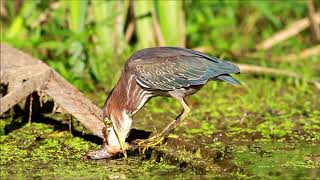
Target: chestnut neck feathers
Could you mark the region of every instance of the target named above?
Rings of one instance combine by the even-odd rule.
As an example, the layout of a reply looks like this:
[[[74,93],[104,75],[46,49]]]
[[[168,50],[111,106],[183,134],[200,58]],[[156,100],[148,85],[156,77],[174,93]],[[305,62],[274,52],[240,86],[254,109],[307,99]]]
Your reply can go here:
[[[114,88],[109,95],[107,99],[103,108],[103,116],[106,117],[110,118],[111,115],[117,121],[121,122],[123,117],[122,117],[124,112],[125,113],[131,117],[136,112],[140,109],[145,102],[141,105],[142,101],[144,98],[145,94],[145,90],[142,89],[137,83],[133,74],[127,72],[123,72],[119,80]]]

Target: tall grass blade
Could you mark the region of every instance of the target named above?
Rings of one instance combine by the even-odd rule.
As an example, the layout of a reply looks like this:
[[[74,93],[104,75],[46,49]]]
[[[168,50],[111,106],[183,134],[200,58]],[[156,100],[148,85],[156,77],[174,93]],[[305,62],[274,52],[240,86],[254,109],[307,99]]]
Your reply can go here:
[[[107,65],[109,61],[111,63],[114,50],[115,41],[114,34],[114,21],[116,14],[114,10],[116,2],[114,1],[92,1],[92,13],[94,21],[95,21],[94,32],[93,36],[95,41],[95,46],[91,49],[96,49],[92,53],[89,60],[89,65],[90,71],[96,81],[104,83],[106,82],[108,76]]]
[[[153,10],[154,10],[153,1],[144,0],[140,0],[138,1],[134,1],[134,10],[136,21],[136,25],[138,40],[138,44],[139,48],[144,48],[148,47],[155,46],[155,39],[152,21],[152,17],[150,15]]]
[[[72,72],[71,74],[74,78],[79,79],[80,79],[84,78],[86,73],[84,73],[86,65],[85,63],[86,55],[84,52],[85,46],[82,42],[85,42],[87,37],[84,33],[85,29],[85,22],[87,10],[88,2],[88,0],[69,0],[71,1],[66,1],[68,2],[69,18],[69,26],[70,30],[74,33],[71,38],[75,39],[71,39],[71,43],[68,48],[68,52],[72,55],[71,56],[68,60],[68,64],[70,64],[72,68]],[[75,86],[81,86],[80,82],[78,85]]]
[[[86,13],[87,10],[88,0],[70,0],[69,3],[69,9],[70,13],[69,20],[69,25],[70,29],[74,32],[82,32],[84,29]]]
[[[163,37],[164,37],[165,44],[168,46],[184,46],[185,32],[184,14],[182,9],[182,5],[183,1],[179,1],[169,0],[167,1],[157,1],[155,2],[157,15],[158,16],[161,29]]]
[[[115,1],[92,1],[92,8],[93,18],[95,21],[94,35],[96,40],[96,49],[98,54],[105,53],[112,55],[114,42],[113,36],[113,29],[114,23],[115,11],[113,10],[115,6]]]
[[[97,81],[105,83],[111,79],[108,79],[110,72],[111,67],[115,65],[111,64],[114,57],[115,59],[115,55],[122,53],[123,49],[127,46],[124,37],[125,13],[128,7],[128,1],[92,1],[92,19],[95,21],[93,38],[94,37],[95,44],[93,48],[95,50],[90,56],[89,63],[89,67],[92,74]]]
[[[37,4],[36,2],[30,1],[26,1],[23,5],[19,13],[19,15],[15,18],[7,31],[7,38],[13,38],[19,36],[17,35],[22,33],[20,32],[24,32],[26,31],[26,27],[24,26],[24,22],[26,18],[28,18],[35,9]]]

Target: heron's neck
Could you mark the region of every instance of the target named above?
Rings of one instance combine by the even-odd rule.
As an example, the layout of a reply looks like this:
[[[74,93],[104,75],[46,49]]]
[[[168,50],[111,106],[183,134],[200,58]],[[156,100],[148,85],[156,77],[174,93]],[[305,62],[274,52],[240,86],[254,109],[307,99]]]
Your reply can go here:
[[[142,107],[142,106],[145,102],[144,100],[145,92],[137,83],[133,75],[132,74],[123,72],[121,76],[115,87],[109,95],[106,101],[104,109],[105,113],[110,116],[121,117],[122,117],[124,113],[130,117],[131,118],[136,111]]]
[[[123,129],[124,125],[125,127],[127,123],[132,121],[127,105],[126,106],[128,100],[126,96],[124,94],[122,89],[120,89],[118,85],[117,85],[109,95],[109,96],[105,104],[104,110],[106,114],[107,117],[112,120],[113,123],[119,130]]]

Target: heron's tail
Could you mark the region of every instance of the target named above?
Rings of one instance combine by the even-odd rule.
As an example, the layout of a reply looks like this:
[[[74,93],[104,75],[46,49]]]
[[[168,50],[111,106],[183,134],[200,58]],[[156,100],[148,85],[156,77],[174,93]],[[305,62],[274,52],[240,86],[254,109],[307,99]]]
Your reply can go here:
[[[217,77],[216,78],[231,84],[237,86],[241,85],[241,84],[238,80],[234,78],[230,75],[226,74],[222,75],[221,75]]]

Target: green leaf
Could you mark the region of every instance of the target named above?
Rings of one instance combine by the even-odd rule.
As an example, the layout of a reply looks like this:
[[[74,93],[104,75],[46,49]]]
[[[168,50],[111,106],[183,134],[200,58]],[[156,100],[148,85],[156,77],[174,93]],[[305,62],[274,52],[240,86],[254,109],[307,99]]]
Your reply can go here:
[[[137,1],[134,1],[135,11],[135,18],[137,18],[136,23],[137,32],[139,47],[141,48],[145,48],[155,46],[155,38],[152,21],[151,12],[154,11],[153,2],[154,1],[150,1],[141,0]]]
[[[170,46],[184,46],[185,28],[182,6],[182,1],[156,1],[156,6],[157,14],[161,28],[162,34],[164,38],[165,44],[165,45]]]
[[[85,24],[85,20],[87,9],[88,0],[70,0],[68,2],[70,14],[69,19],[69,25],[70,29],[74,32],[81,32],[84,30]]]

